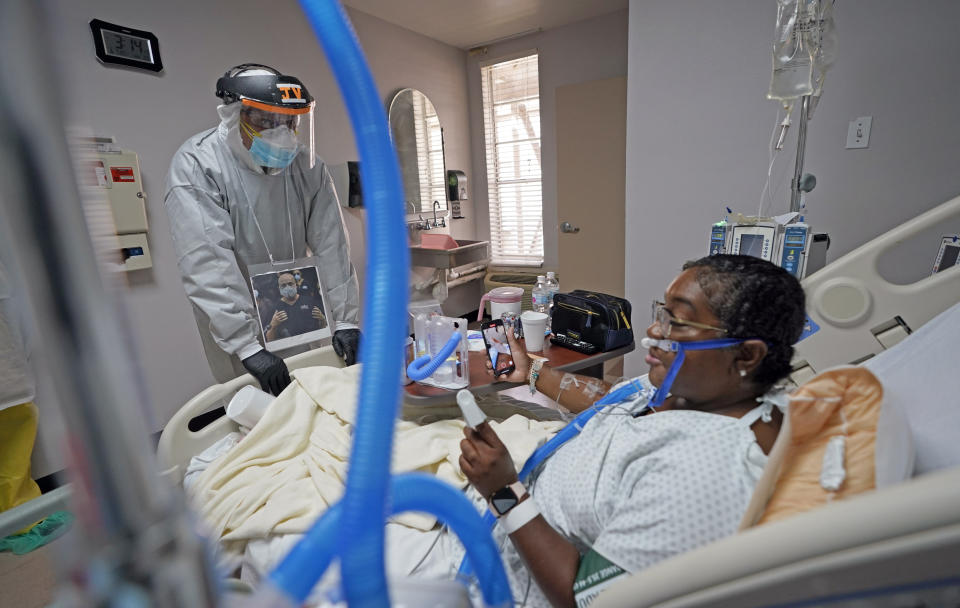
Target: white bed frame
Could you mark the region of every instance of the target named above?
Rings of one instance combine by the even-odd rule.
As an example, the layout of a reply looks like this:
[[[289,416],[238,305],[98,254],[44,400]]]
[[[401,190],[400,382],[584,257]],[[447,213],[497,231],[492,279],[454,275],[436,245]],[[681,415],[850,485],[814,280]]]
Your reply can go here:
[[[743,532],[667,560],[615,584],[601,594],[591,608],[725,608],[827,606],[879,606],[883,607],[960,605],[960,465]],[[895,318],[899,317],[913,331],[960,302],[960,266],[904,286],[886,281],[876,269],[880,255],[920,232],[960,220],[959,196],[878,237],[803,280],[809,314],[822,330],[797,345],[798,384],[829,367],[863,361],[895,345],[909,333]],[[960,324],[940,330],[950,332],[947,339],[960,340]]]
[[[259,387],[257,382],[249,373],[227,382],[211,386],[194,397],[176,412],[166,425],[161,435],[158,446],[158,460],[162,475],[167,476],[178,484],[182,482],[183,476],[190,459],[230,433],[239,429],[237,424],[224,415],[196,432],[188,429],[189,422],[196,417],[220,407],[224,407],[241,388],[248,385]],[[344,363],[330,345],[295,355],[285,360],[289,371],[312,366],[344,367]]]
[[[884,604],[878,596],[855,603],[831,603],[848,594],[863,598],[891,588],[928,583],[960,576],[960,466],[823,507],[791,518],[749,530],[653,566],[605,591],[591,606],[595,608],[728,608],[747,608],[759,606],[888,606],[949,605],[935,602],[923,604],[901,600],[896,604]]]
[[[900,285],[889,282],[877,271],[881,256],[907,240],[933,227],[960,227],[960,195],[868,242],[806,278],[802,283],[807,296],[807,313],[821,330],[797,344],[792,377],[798,386],[820,372],[838,365],[858,363],[891,347],[928,321],[960,300],[960,265],[907,285]],[[936,252],[931,242],[931,261]]]

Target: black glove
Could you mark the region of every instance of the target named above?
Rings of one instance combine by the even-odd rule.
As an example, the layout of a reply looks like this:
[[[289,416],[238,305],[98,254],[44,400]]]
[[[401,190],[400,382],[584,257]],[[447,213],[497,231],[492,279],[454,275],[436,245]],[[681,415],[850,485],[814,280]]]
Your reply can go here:
[[[242,364],[259,382],[263,390],[272,394],[277,397],[283,390],[291,382],[287,368],[282,358],[266,350],[262,350],[243,360]]]
[[[344,359],[347,366],[350,366],[356,363],[361,333],[358,329],[346,329],[336,331],[333,336],[332,344],[337,355]]]

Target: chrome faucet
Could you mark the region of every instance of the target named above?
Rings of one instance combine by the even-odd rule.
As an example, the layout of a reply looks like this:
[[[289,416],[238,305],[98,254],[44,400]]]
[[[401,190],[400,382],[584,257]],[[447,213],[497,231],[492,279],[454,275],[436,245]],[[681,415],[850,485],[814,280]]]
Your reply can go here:
[[[429,220],[424,220],[421,213],[420,215],[419,213],[420,222],[418,222],[417,227],[422,230],[430,230],[430,224]]]

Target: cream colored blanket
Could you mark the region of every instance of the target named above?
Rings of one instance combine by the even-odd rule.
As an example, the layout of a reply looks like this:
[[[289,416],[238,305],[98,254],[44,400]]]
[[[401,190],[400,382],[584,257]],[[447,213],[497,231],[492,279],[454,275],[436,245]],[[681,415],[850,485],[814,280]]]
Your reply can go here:
[[[340,498],[347,469],[360,369],[359,365],[347,368],[313,367],[294,371],[292,383],[272,404],[262,419],[239,444],[214,462],[199,478],[193,488],[193,499],[216,536],[223,540],[228,551],[242,551],[246,541],[275,535],[304,533],[325,509]],[[458,465],[464,423],[457,418],[419,426],[411,422],[397,421],[392,462],[392,472],[420,471],[433,474],[461,489],[467,482]],[[514,415],[500,424],[490,423],[508,448],[515,463],[520,466],[535,448],[560,429],[562,422],[541,422]],[[435,519],[421,514],[404,514],[395,521],[422,530],[432,529]]]

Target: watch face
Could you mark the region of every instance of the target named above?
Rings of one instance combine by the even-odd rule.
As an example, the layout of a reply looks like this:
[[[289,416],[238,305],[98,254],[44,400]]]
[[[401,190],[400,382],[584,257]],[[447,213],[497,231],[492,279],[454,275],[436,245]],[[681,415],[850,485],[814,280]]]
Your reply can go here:
[[[512,488],[508,487],[504,487],[494,493],[490,500],[491,504],[496,512],[502,515],[504,514],[517,504],[518,504],[519,500]]]

